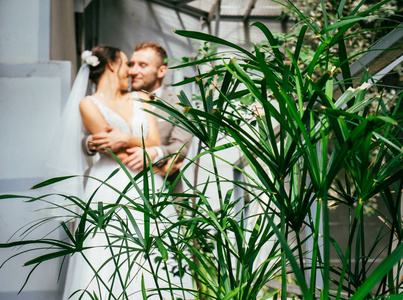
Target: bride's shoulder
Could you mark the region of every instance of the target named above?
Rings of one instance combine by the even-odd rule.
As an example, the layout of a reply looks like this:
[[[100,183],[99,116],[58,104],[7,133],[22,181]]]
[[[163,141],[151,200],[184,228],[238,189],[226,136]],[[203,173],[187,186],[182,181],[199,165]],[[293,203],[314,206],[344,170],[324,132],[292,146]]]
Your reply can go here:
[[[93,96],[95,95],[89,95],[85,96],[82,100],[81,98],[80,104],[82,103],[87,104],[91,104],[93,105],[101,101],[99,100],[95,97]]]
[[[97,106],[95,102],[96,102],[96,100],[92,95],[88,95],[82,99],[81,100],[79,104],[80,109],[81,111],[86,110],[91,110],[95,108]]]
[[[139,98],[139,94],[138,91],[134,91],[130,92],[130,94],[131,98],[135,99]]]
[[[86,102],[93,101],[91,99],[93,98],[92,95],[88,95],[86,96],[80,100],[80,104],[82,102]]]
[[[149,94],[142,91],[133,91],[131,94],[133,99],[148,100],[150,100],[150,96]]]
[[[147,95],[143,92],[134,91],[132,92],[131,93],[131,98],[133,101],[133,108],[136,109],[142,109],[144,106],[144,100],[149,100],[143,95]]]

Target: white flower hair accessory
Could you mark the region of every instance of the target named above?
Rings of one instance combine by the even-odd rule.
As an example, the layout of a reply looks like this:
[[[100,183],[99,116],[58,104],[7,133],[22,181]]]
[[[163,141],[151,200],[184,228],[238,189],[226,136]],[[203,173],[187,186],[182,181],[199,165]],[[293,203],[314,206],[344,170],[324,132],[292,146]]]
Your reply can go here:
[[[97,56],[93,55],[92,56],[92,51],[88,50],[84,50],[86,51],[83,51],[81,56],[82,60],[83,60],[89,65],[96,67],[100,62]]]

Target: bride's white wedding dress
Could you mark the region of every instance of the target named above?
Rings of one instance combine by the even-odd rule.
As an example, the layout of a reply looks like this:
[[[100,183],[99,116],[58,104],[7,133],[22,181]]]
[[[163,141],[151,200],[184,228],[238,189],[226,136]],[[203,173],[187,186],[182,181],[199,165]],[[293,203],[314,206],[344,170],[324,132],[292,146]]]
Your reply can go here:
[[[94,215],[89,215],[86,228],[96,228],[96,234],[93,230],[85,241],[83,246],[91,248],[75,254],[70,258],[63,298],[67,299],[73,293],[78,291],[71,299],[79,299],[84,290],[92,295],[96,294],[99,299],[142,299],[141,290],[141,281],[143,276],[146,289],[155,288],[154,277],[147,271],[151,267],[143,254],[134,250],[142,247],[132,240],[139,239],[127,213],[119,206],[105,229],[97,227],[95,219],[102,223],[102,214],[106,214],[118,200],[120,194],[106,185],[102,184],[120,165],[107,153],[100,153],[100,159],[94,164],[90,170],[89,176],[102,180],[99,181],[89,178],[86,184],[85,191],[86,202],[91,198],[91,207],[94,211]],[[142,102],[133,100],[133,115],[130,125],[118,114],[93,97],[90,97],[97,106],[108,124],[117,127],[122,131],[137,137],[147,136],[149,129],[149,124],[146,114],[142,109]],[[121,169],[106,182],[118,191],[122,192],[130,181],[124,171]],[[144,236],[144,213],[134,209],[134,205],[130,203],[128,199],[122,198],[119,203],[126,206],[137,222],[139,232]],[[126,194],[129,198],[144,207],[144,202],[135,188],[131,188]],[[176,219],[174,207],[170,205],[164,210],[164,214],[172,220]],[[155,188],[161,188],[163,181],[159,175],[154,175]],[[150,226],[151,235],[156,235],[157,227],[151,219]],[[152,268],[156,267],[154,260],[156,256],[161,256],[157,250],[153,250],[155,254],[149,257],[153,263]],[[167,286],[163,279],[166,276],[158,274],[161,286]],[[163,299],[171,299],[170,293],[166,290],[163,294]],[[140,191],[143,191],[141,179],[137,181]],[[157,224],[160,230],[164,230],[164,224]],[[89,295],[84,294],[83,299],[92,299]],[[120,227],[122,223],[127,224],[125,229]],[[148,299],[160,299],[157,295]],[[136,175],[134,171],[130,171],[132,176]],[[159,295],[155,291],[150,294]],[[109,208],[107,204],[112,204]],[[120,218],[120,223],[116,220]],[[119,264],[119,268],[114,267]]]

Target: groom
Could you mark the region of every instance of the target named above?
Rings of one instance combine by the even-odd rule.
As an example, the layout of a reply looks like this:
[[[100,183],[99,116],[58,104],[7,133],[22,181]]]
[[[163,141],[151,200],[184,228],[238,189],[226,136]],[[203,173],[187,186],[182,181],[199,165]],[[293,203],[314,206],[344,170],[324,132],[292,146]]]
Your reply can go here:
[[[153,42],[143,42],[137,44],[130,60],[130,66],[129,74],[132,78],[132,87],[134,91],[144,90],[153,94],[157,97],[162,99],[174,105],[179,101],[176,94],[161,85],[167,71],[167,65],[166,61],[167,55],[165,49],[157,43]],[[145,150],[153,163],[159,161],[158,166],[168,171],[167,159],[161,160],[163,158],[171,154],[181,151],[181,156],[186,156],[189,149],[192,136],[190,133],[158,117],[157,121],[161,142],[161,146],[147,147]],[[143,156],[143,148],[139,147],[127,148],[129,155],[123,162],[127,166],[136,171],[141,171],[144,165]],[[97,144],[98,141],[106,137],[113,140],[116,136],[113,128],[109,128],[104,132],[94,135],[87,141]],[[178,175],[181,164],[181,158],[172,165],[168,179],[172,183]],[[173,190],[174,193],[183,192],[182,182],[178,181]],[[155,113],[162,116],[167,116],[167,113],[155,108]]]

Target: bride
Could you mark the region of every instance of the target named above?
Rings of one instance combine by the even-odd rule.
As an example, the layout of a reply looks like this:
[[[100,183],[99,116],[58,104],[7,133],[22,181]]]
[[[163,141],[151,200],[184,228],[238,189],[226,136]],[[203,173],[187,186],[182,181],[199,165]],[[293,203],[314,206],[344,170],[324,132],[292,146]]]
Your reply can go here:
[[[120,134],[119,145],[114,145],[114,155],[122,161],[127,155],[126,148],[135,146],[144,147],[159,145],[160,140],[155,117],[142,110],[149,105],[138,100],[139,97],[147,99],[147,93],[122,93],[121,90],[127,90],[129,83],[127,56],[117,48],[102,45],[85,52],[82,56],[86,62],[79,71],[63,116],[65,127],[61,132],[62,141],[59,146],[59,156],[63,157],[60,170],[73,174],[81,174],[90,165],[89,174],[83,193],[85,201],[82,205],[82,213],[77,213],[74,233],[69,236],[78,251],[70,258],[63,299],[123,299],[136,299],[141,298],[142,287],[153,290],[153,294],[163,299],[163,292],[155,290],[157,284],[166,288],[166,280],[163,275],[153,276],[150,271],[158,269],[151,252],[152,236],[163,230],[162,224],[155,225],[150,215],[154,213],[153,207],[156,203],[155,194],[162,185],[162,177],[138,174],[125,168],[120,168],[116,159],[106,150],[100,153],[97,161],[89,165],[81,149],[77,157],[77,144],[84,135],[100,133],[106,127],[117,128]],[[95,94],[83,98],[89,77],[97,86]],[[175,215],[173,206],[164,209],[164,215]],[[82,120],[75,120],[78,110]],[[68,153],[67,149],[71,149],[75,144],[75,150]],[[71,156],[71,162],[65,159]],[[73,124],[74,120],[81,125]]]

